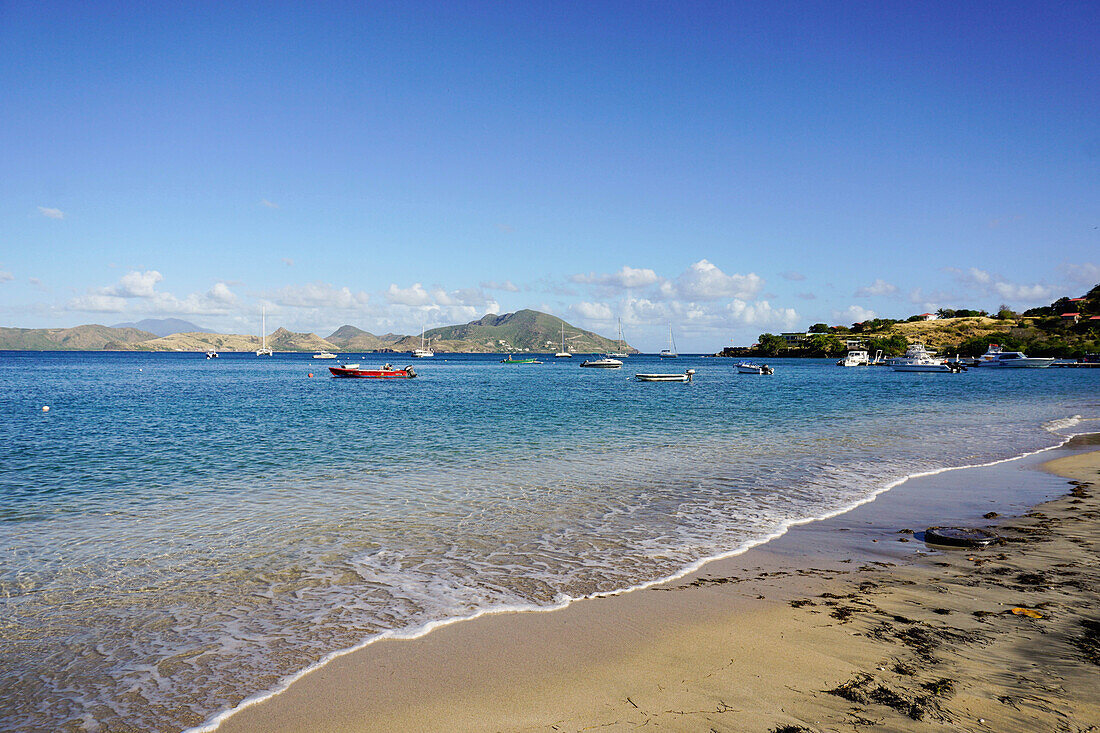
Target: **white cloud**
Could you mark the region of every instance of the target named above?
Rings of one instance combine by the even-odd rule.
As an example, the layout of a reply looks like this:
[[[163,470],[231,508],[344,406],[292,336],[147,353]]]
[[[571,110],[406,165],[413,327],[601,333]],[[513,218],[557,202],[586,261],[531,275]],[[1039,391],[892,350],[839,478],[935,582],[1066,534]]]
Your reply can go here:
[[[802,292],[797,294],[797,297],[804,300],[815,300],[817,297],[815,293],[811,292]]]
[[[86,295],[73,298],[66,303],[65,309],[86,312],[117,313],[125,311],[143,315],[224,315],[237,307],[238,299],[225,282],[218,281],[205,293],[193,293],[182,299],[170,293],[157,291],[154,286],[165,278],[157,271],[152,270],[144,272],[132,271],[125,275],[114,285],[93,290]]]
[[[519,292],[521,289],[509,280],[505,280],[502,284],[494,281],[481,282],[479,287],[489,290],[499,290],[509,292]]]
[[[874,281],[871,285],[862,287],[856,290],[855,297],[885,296],[894,294],[898,291],[898,287],[879,278]]]
[[[773,308],[768,301],[759,301],[751,303],[739,299],[735,299],[726,305],[726,312],[736,326],[749,326],[769,328],[793,329],[800,319],[799,315],[793,308]]]
[[[60,209],[38,206],[37,208],[41,215],[51,219],[60,220],[64,219],[65,215]]]
[[[369,302],[369,295],[364,292],[354,293],[347,287],[337,288],[328,283],[320,282],[314,282],[299,286],[287,286],[277,291],[273,296],[274,302],[281,306],[300,308],[330,308],[343,310],[360,308]]]
[[[780,276],[787,280],[792,281],[803,281],[806,279],[805,275],[796,271],[788,271],[780,273]]]
[[[614,317],[611,307],[603,303],[582,302],[571,305],[570,310],[581,318],[593,321],[599,321],[610,322]]]
[[[637,269],[624,265],[617,273],[609,274],[576,274],[570,277],[570,281],[581,284],[594,284],[629,289],[643,287],[658,283],[660,279],[656,272],[650,269]]]
[[[127,303],[125,298],[107,295],[91,294],[71,299],[66,305],[67,309],[76,311],[106,313],[118,313],[125,310]]]
[[[995,296],[1002,300],[1026,303],[1036,303],[1050,300],[1053,296],[1054,290],[1048,286],[1040,284],[1020,284],[1009,281],[1000,276],[978,268],[971,267],[965,271],[951,267],[943,269],[955,276],[957,281],[972,291],[982,295]]]
[[[155,284],[163,280],[163,276],[157,271],[151,270],[146,272],[131,271],[122,277],[116,285],[99,289],[99,294],[124,298],[151,298],[156,295]]]
[[[852,305],[842,311],[833,311],[832,315],[834,323],[858,323],[878,317],[875,311],[856,305]]]
[[[281,259],[282,262],[289,267],[295,266],[294,265],[294,260],[290,258],[284,258],[286,257],[282,258]]]
[[[10,272],[4,271],[0,271],[0,283],[10,281],[14,279],[14,276]]]
[[[1072,284],[1090,288],[1100,283],[1100,265],[1094,263],[1089,262],[1078,264],[1069,264],[1063,265],[1060,269],[1066,277]]]
[[[414,283],[411,287],[403,289],[392,283],[384,294],[385,299],[390,303],[414,306],[428,305],[431,301],[431,297],[427,291],[420,283]]]
[[[260,205],[267,208],[276,209],[280,207],[276,204],[266,199],[261,199]]]
[[[676,291],[680,297],[691,300],[715,300],[725,298],[752,299],[763,289],[764,280],[752,272],[747,275],[727,275],[715,265],[704,259],[693,264],[676,279]]]

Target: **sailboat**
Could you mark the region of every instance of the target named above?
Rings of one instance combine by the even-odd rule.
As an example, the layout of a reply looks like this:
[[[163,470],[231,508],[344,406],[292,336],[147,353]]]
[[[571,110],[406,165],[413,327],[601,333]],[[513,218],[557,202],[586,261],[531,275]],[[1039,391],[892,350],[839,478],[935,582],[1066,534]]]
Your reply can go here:
[[[561,325],[561,350],[553,356],[556,358],[571,358],[572,354],[566,350],[564,339],[564,322]]]
[[[662,350],[658,355],[663,358],[674,358],[678,357],[673,336],[672,327],[670,322],[669,327],[669,348]]]
[[[266,318],[265,307],[262,307],[262,325],[261,329],[262,341],[262,347],[254,352],[256,356],[272,356],[273,354],[272,350],[266,347]]]
[[[625,358],[629,356],[625,351],[623,347],[623,335],[621,325],[621,317],[618,321],[618,328],[617,351],[608,353],[605,356],[612,359],[618,359]]]
[[[431,351],[430,346],[430,338],[426,346],[425,341],[425,332],[422,324],[421,343],[420,348],[412,350],[411,355],[416,358],[425,358],[434,357],[434,352]]]

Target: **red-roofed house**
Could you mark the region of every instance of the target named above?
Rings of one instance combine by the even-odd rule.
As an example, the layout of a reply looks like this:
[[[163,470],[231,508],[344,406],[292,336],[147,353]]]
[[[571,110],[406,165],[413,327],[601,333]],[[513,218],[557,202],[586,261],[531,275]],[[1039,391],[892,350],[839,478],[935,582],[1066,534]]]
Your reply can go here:
[[[1060,316],[1063,321],[1071,321],[1076,324],[1080,318],[1080,313],[1064,313]]]
[[[933,313],[918,314],[924,321],[936,320],[939,318],[937,314]]]

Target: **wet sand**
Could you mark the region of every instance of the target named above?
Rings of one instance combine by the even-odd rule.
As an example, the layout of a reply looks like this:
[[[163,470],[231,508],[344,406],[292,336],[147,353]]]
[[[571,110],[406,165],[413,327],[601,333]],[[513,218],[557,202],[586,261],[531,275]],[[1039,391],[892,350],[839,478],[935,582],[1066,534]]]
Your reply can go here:
[[[1044,467],[1060,479],[1015,465],[945,473],[918,486],[904,485],[840,517],[796,528],[780,539],[736,557],[712,563],[690,577],[647,590],[582,601],[556,612],[491,615],[441,628],[417,640],[384,640],[339,658],[298,680],[287,691],[240,711],[222,724],[219,731],[535,731],[626,730],[641,726],[676,731],[1027,730],[1100,730],[1100,686],[1100,451],[1084,437],[1045,457],[1061,456]],[[919,541],[924,526],[959,522],[996,528],[1003,541],[982,549],[936,550]],[[1033,491],[997,500],[1005,492],[974,485],[982,480],[1031,482]],[[1022,517],[980,516],[979,511],[1008,515],[1057,494]]]

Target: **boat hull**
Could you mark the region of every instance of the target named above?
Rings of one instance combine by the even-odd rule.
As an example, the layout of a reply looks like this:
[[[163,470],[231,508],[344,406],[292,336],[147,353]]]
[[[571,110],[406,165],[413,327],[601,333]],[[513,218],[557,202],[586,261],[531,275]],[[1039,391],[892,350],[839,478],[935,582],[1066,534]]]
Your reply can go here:
[[[694,370],[690,370],[681,374],[674,374],[636,373],[635,377],[638,381],[649,382],[691,382],[694,374]]]
[[[1019,359],[1005,360],[989,365],[1001,368],[1048,368],[1054,363],[1055,359],[1051,358],[1028,357]]]
[[[616,369],[623,366],[621,362],[614,359],[599,359],[601,360],[589,361],[585,361],[580,364],[580,367],[589,368]]]
[[[346,367],[328,367],[333,377],[342,378],[390,379],[409,379],[417,377],[415,371],[410,367],[395,370],[393,369],[388,370],[384,369],[370,370]]]
[[[892,370],[902,372],[943,372],[948,373],[956,371],[946,364],[912,364],[910,365],[893,365]]]

